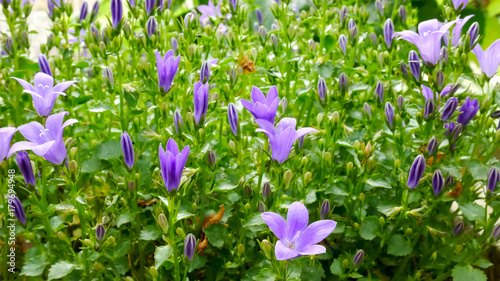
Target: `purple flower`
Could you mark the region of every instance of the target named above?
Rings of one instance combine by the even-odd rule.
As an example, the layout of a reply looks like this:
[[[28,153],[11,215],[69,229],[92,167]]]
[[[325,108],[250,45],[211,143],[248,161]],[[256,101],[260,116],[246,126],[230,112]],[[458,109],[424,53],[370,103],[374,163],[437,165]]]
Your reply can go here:
[[[135,159],[132,141],[130,137],[126,131],[121,134],[121,144],[124,157],[124,161],[125,163],[128,167],[131,170],[134,165]]]
[[[405,23],[407,15],[407,13],[406,9],[402,4],[399,9],[399,15],[401,19],[402,24],[403,23]]]
[[[258,132],[263,132],[268,136],[271,147],[272,153],[272,159],[277,160],[280,164],[287,160],[294,142],[301,137],[309,133],[316,132],[317,130],[313,128],[304,128],[297,130],[295,129],[296,125],[296,118],[283,118],[277,125],[276,130],[272,123],[265,119],[257,119],[256,122],[261,127],[255,131]]]
[[[490,78],[497,73],[500,62],[500,56],[497,54],[500,53],[500,38],[490,45],[490,47],[484,51],[478,42],[472,51],[476,56],[482,71],[488,78]]]
[[[36,154],[43,157],[48,161],[55,164],[61,164],[66,157],[66,150],[63,139],[63,132],[64,128],[78,122],[76,119],[70,119],[63,123],[64,116],[69,114],[66,112],[62,112],[60,113],[54,114],[47,117],[45,129],[39,122],[33,122],[20,126],[17,130],[29,141],[22,141],[14,144],[9,151],[9,157],[14,153],[23,150],[31,150]]]
[[[55,4],[53,0],[47,0],[47,2],[49,13],[49,17],[51,18],[53,17],[53,13],[55,6]]]
[[[95,235],[96,233],[96,238],[98,241],[102,241],[103,240],[105,236],[106,230],[102,223],[99,223],[96,228]]]
[[[20,151],[16,156],[16,161],[21,172],[25,180],[26,185],[30,184],[34,186],[36,186],[36,182],[31,162],[27,152],[23,151]]]
[[[441,58],[440,53],[442,38],[448,31],[448,29],[456,22],[454,21],[444,24],[444,25],[434,18],[433,20],[430,20],[422,22],[418,25],[418,33],[409,30],[400,32],[394,33],[393,37],[400,37],[397,39],[402,39],[407,41],[415,45],[419,50],[421,56],[424,61],[429,64],[435,65],[439,60]]]
[[[172,37],[171,40],[171,44],[173,52],[177,53],[178,43],[178,41],[176,37]]]
[[[344,20],[347,15],[347,13],[348,11],[346,6],[345,5],[340,9],[339,14],[340,23],[342,24]]]
[[[156,32],[157,25],[157,21],[155,17],[153,16],[151,16],[148,20],[146,24],[147,33],[149,38],[151,38]]]
[[[454,227],[452,232],[453,236],[457,236],[462,233],[462,232],[464,228],[464,223],[462,222],[458,222]]]
[[[128,0],[129,3],[132,8],[136,7],[135,6],[135,0]]]
[[[452,116],[456,109],[458,105],[458,101],[457,98],[450,98],[446,103],[446,104],[444,107],[443,112],[441,116],[441,120],[443,121],[447,121]]]
[[[115,30],[116,29],[122,19],[123,15],[123,9],[122,0],[111,0],[111,5],[112,25]]]
[[[455,24],[453,29],[452,32],[452,45],[456,48],[458,44],[461,36],[462,29],[463,27],[470,18],[474,16],[475,15],[469,15],[462,19],[459,18],[459,17],[455,20]],[[449,43],[449,37],[448,39],[449,33],[445,34],[445,44],[448,45]]]
[[[183,127],[183,120],[182,116],[178,110],[177,109],[174,113],[173,118],[174,125],[176,132],[176,134],[178,134],[182,131]]]
[[[159,89],[165,92],[171,89],[172,82],[177,72],[180,60],[180,55],[174,57],[173,51],[169,50],[163,59],[161,55],[156,49],[155,51],[157,65],[159,85]]]
[[[208,5],[199,5],[198,7],[198,11],[203,14],[199,17],[200,22],[203,27],[209,24],[210,24],[210,17],[222,17],[221,8],[222,0],[219,0],[216,7],[213,3],[212,0],[208,0]],[[216,30],[218,30],[224,34],[227,30],[227,28],[224,24],[220,23]],[[232,14],[228,14],[227,13],[226,18],[231,18]]]
[[[99,1],[96,1],[93,6],[92,8],[91,15],[91,20],[92,20],[96,18],[99,11],[100,6]]]
[[[238,1],[236,0],[229,0],[230,3],[233,9],[233,11],[236,11],[237,9]]]
[[[344,34],[341,34],[338,39],[339,45],[344,55],[346,55],[347,38],[346,37]]]
[[[204,84],[200,81],[195,84],[194,89],[194,115],[196,124],[198,125],[202,116],[206,116],[207,111],[208,107],[209,97],[209,86],[208,82],[204,83]]]
[[[88,11],[88,4],[87,2],[83,2],[83,4],[82,4],[79,18],[80,22],[81,22],[86,19]]]
[[[253,87],[251,93],[251,97],[252,103],[244,99],[241,100],[242,105],[253,115],[255,119],[263,119],[269,121],[270,123],[274,123],[275,118],[278,106],[279,106],[279,100],[277,90],[275,86],[272,86],[269,90],[266,98],[258,87]]]
[[[376,0],[375,3],[375,5],[379,13],[382,15],[384,14],[384,3],[380,0]]]
[[[386,102],[385,107],[385,115],[388,122],[390,128],[394,128],[393,127],[394,109],[391,103],[390,102]]]
[[[210,75],[210,67],[208,62],[203,62],[203,63],[200,70],[200,81],[203,82],[208,82]]]
[[[258,8],[255,10],[256,14],[258,20],[261,25],[263,24],[263,18],[261,10]]]
[[[1,162],[9,155],[8,153],[10,148],[11,140],[17,129],[13,127],[3,127],[5,128],[0,128],[0,162]]]
[[[145,9],[148,16],[149,16],[154,8],[155,4],[156,1],[154,0],[145,0]]]
[[[159,157],[160,163],[161,173],[164,183],[166,187],[169,192],[174,189],[178,189],[182,175],[183,170],[187,160],[189,154],[190,148],[189,146],[184,147],[184,149],[179,153],[178,147],[176,143],[173,139],[169,139],[165,152],[161,144],[159,148]]]
[[[444,183],[444,179],[440,170],[438,168],[434,173],[432,179],[433,190],[436,197],[439,193],[440,193],[443,187]]]
[[[41,54],[40,56],[39,54],[38,60],[41,73],[42,72],[48,75],[53,76],[50,67],[50,65],[45,55]]]
[[[22,224],[26,224],[26,218],[24,210],[22,204],[19,199],[15,196],[14,195],[10,195],[8,199],[8,202],[11,210],[13,210],[15,216]]]
[[[471,101],[470,97],[467,97],[460,109],[460,113],[457,118],[457,123],[459,123],[463,125],[463,127],[465,127],[477,113],[480,107],[480,106],[477,99],[475,99]]]
[[[467,5],[469,0],[452,0],[453,5],[456,11],[457,10],[463,10]]]
[[[488,188],[492,194],[496,187],[498,183],[499,180],[500,182],[500,172],[498,168],[496,167],[491,167],[488,178]]]
[[[427,147],[428,153],[429,155],[433,155],[435,152],[438,146],[438,142],[436,138],[436,137],[433,136],[429,141]]]
[[[271,230],[280,240],[276,243],[275,250],[276,260],[288,260],[303,255],[318,255],[326,252],[326,247],[316,244],[323,240],[331,234],[335,228],[337,223],[332,220],[322,220],[315,222],[308,226],[309,216],[307,208],[301,202],[294,202],[289,206],[286,222],[279,214],[271,212],[266,212],[261,215],[263,219]]]
[[[186,236],[185,240],[184,249],[184,256],[186,256],[189,260],[190,262],[193,258],[195,253],[196,247],[196,239],[194,235],[190,233]]]
[[[31,95],[33,99],[33,103],[36,110],[40,116],[48,116],[50,113],[55,103],[56,98],[60,95],[66,95],[64,92],[66,89],[78,81],[66,81],[54,86],[54,80],[51,76],[41,72],[40,72],[35,75],[34,82],[34,86],[30,84],[26,81],[18,78],[13,77],[11,78],[15,79],[23,86],[24,90],[23,92],[27,93]]]
[[[422,94],[426,100],[431,99],[435,96],[435,100],[438,101],[440,97],[443,97],[451,93],[454,93],[457,89],[457,85],[453,84],[449,84],[443,88],[440,93],[436,92],[435,94],[432,90],[432,89],[425,85],[420,85],[422,86],[422,90],[417,89],[413,89],[416,91],[422,93]]]
[[[384,86],[382,82],[380,81],[378,82],[377,83],[375,88],[375,92],[378,96],[381,104],[383,102],[384,92]]]
[[[321,219],[325,219],[328,215],[330,212],[330,203],[328,199],[325,199],[322,204],[320,210],[320,217]]]
[[[453,130],[455,126],[455,123],[448,123],[444,125],[444,128],[448,130],[445,131],[445,136],[448,136],[448,134],[452,133]]]
[[[415,159],[411,167],[407,184],[407,186],[411,189],[415,188],[418,184],[425,170],[426,164],[425,159],[422,155],[418,155]]]
[[[353,259],[353,265],[355,266],[359,265],[364,258],[365,253],[364,252],[363,250],[358,250],[358,251],[355,255]]]
[[[392,18],[389,18],[385,21],[383,30],[384,38],[387,48],[390,48],[392,43],[394,32],[394,25],[391,19]]]
[[[322,102],[323,103],[324,103],[326,95],[327,90],[326,87],[326,83],[324,79],[325,78],[320,77],[318,83],[317,90],[318,88],[318,93]]]
[[[228,111],[228,118],[231,129],[234,135],[237,136],[238,132],[238,114],[235,107],[233,103],[229,103],[227,111]]]
[[[424,110],[424,118],[428,118],[433,112],[434,111],[435,103],[433,99],[427,99],[425,103]]]
[[[408,60],[411,72],[417,81],[421,80],[420,79],[420,60],[418,54],[413,50],[409,52],[409,60]]]
[[[469,49],[473,49],[472,48],[476,42],[477,39],[479,34],[479,24],[476,22],[474,22],[470,27],[467,33],[469,37]]]

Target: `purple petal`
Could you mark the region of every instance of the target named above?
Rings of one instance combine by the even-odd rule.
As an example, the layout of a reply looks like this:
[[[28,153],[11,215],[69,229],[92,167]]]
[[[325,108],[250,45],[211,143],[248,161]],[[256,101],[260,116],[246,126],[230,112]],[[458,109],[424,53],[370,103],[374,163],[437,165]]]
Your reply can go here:
[[[285,246],[281,240],[278,240],[275,247],[275,251],[276,259],[279,260],[288,260],[296,257],[299,256],[299,253]]]
[[[320,245],[310,245],[305,248],[299,250],[301,251],[298,251],[300,255],[317,255],[321,254],[326,253],[326,249],[324,246]]]
[[[63,92],[72,85],[76,83],[78,83],[78,81],[67,81],[60,83],[56,85],[53,89],[54,92]]]
[[[286,236],[288,240],[292,240],[298,231],[304,231],[306,228],[308,223],[309,215],[308,211],[304,204],[297,202],[293,202],[290,206],[288,210],[287,217],[287,224],[288,228],[287,231]]]
[[[35,92],[35,89],[31,84],[26,81],[25,80],[14,77],[10,77],[13,79],[14,79],[19,82],[24,89],[27,90],[34,92]]]
[[[275,213],[271,212],[266,212],[261,215],[265,223],[267,224],[270,229],[280,240],[284,240],[287,228],[287,225],[284,219],[279,215]]]
[[[318,243],[322,241],[331,234],[334,230],[337,224],[334,220],[321,220],[316,222],[315,222],[308,226],[301,234],[297,242],[301,245],[313,245]]]

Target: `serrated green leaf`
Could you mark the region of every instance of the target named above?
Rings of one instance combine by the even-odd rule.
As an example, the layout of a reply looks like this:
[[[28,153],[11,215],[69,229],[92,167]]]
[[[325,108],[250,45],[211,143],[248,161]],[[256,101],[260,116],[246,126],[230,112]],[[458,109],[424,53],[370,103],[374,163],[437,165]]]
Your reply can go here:
[[[141,230],[139,239],[141,240],[150,241],[158,239],[161,235],[161,231],[159,229],[157,225],[147,225]]]
[[[207,261],[207,257],[203,255],[199,255],[194,258],[189,267],[188,272],[191,272],[197,269],[201,268],[205,265]]]
[[[222,224],[219,223],[208,226],[204,231],[209,241],[213,246],[221,248],[223,246],[225,241],[227,238],[228,234],[227,227]]]
[[[166,260],[170,258],[170,257],[173,253],[173,248],[169,245],[165,245],[167,246],[162,246],[156,247],[154,256],[155,262],[155,268],[157,269],[161,267]]]
[[[487,279],[485,275],[481,270],[473,268],[472,266],[468,265],[458,265],[453,268],[452,272],[452,276],[454,281],[486,281]]]
[[[376,216],[371,216],[364,219],[360,227],[360,236],[366,240],[371,240],[375,238],[379,232],[379,220]]]
[[[74,264],[70,263],[66,261],[61,261],[55,264],[49,269],[48,280],[58,279],[63,277],[67,275],[72,272],[75,267]]]
[[[485,209],[477,204],[475,203],[467,203],[469,204],[464,204],[460,205],[460,209],[465,217],[470,220],[475,221],[481,222],[484,221]]]
[[[391,237],[391,238],[388,244],[388,253],[392,255],[399,256],[403,256],[407,255],[411,253],[412,249],[409,242],[400,234],[396,234]]]
[[[128,210],[123,213],[120,214],[117,219],[117,227],[119,227],[124,224],[128,223],[134,220],[135,216],[130,210]]]

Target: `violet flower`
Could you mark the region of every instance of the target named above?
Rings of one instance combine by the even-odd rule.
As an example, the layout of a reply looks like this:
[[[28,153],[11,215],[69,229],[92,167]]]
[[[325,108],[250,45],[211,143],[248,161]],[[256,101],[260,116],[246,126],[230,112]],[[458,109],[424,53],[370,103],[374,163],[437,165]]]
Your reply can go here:
[[[182,131],[183,127],[183,120],[182,116],[178,110],[175,110],[173,117],[174,126],[176,131],[176,134],[178,134]]]
[[[237,136],[238,132],[238,114],[235,107],[233,103],[230,103],[229,102],[227,112],[228,110],[228,118],[231,129],[234,135]]]
[[[18,197],[12,195],[8,197],[8,202],[10,206],[10,209],[13,209],[14,214],[17,219],[23,224],[26,224],[26,218],[24,210],[22,204],[18,198]]]
[[[40,54],[38,58],[39,65],[40,69],[40,71],[48,75],[53,76],[51,71],[49,62],[48,62],[47,58],[44,54]]]
[[[153,0],[145,0],[145,9],[148,16],[150,15],[155,6],[155,2],[157,1]]]
[[[99,223],[96,228],[95,232],[96,236],[96,238],[99,242],[103,240],[105,236],[106,230],[102,223]]]
[[[200,5],[198,6],[198,10],[202,15],[199,17],[200,23],[203,27],[209,24],[210,24],[210,17],[222,17],[221,8],[222,0],[219,0],[216,7],[213,3],[212,0],[209,0],[207,4],[209,5]],[[227,32],[227,27],[223,24],[221,22],[217,28],[217,29],[223,33]],[[231,18],[231,14],[227,14],[229,15],[226,15],[227,18]]]
[[[122,0],[111,0],[111,5],[112,25],[115,30],[116,29],[121,21],[123,16],[123,9]]]
[[[261,215],[263,219],[271,230],[280,240],[276,242],[275,250],[276,260],[288,260],[303,255],[318,255],[326,252],[326,247],[316,244],[323,240],[331,234],[335,228],[337,223],[332,220],[322,220],[315,222],[308,226],[309,216],[307,208],[301,202],[294,202],[289,206],[286,222],[279,214],[271,212],[266,212]]]
[[[11,140],[17,129],[13,127],[3,127],[5,128],[0,128],[0,162],[1,162],[10,154],[8,153],[10,148]]]
[[[463,125],[464,128],[472,119],[476,114],[478,111],[480,107],[479,103],[477,99],[475,99],[471,101],[470,97],[467,97],[460,109],[460,113],[457,118],[457,123],[459,123]]]
[[[157,22],[156,18],[154,16],[150,16],[146,24],[146,28],[149,39],[150,38],[155,34],[156,34]]]
[[[358,266],[364,258],[365,253],[364,252],[362,249],[360,250],[358,250],[358,251],[355,255],[353,259],[353,264],[354,266]]]
[[[35,154],[45,158],[48,161],[55,164],[62,164],[66,156],[66,150],[63,139],[63,134],[64,128],[78,122],[76,119],[69,119],[63,123],[64,117],[69,112],[59,112],[61,113],[54,114],[47,117],[45,127],[44,127],[38,122],[34,121],[19,127],[18,130],[28,141],[23,141],[15,143],[11,148],[9,152],[9,157],[16,152],[23,150],[32,150]]]
[[[375,88],[375,92],[379,98],[381,104],[383,102],[384,92],[384,86],[382,82],[380,81],[378,81]]]
[[[455,24],[452,31],[452,45],[457,48],[461,35],[462,29],[463,27],[470,18],[474,16],[475,15],[469,15],[462,19],[459,18],[459,17],[455,20]],[[448,45],[449,43],[449,33],[447,33],[444,38],[445,44]]]
[[[490,45],[490,47],[484,51],[478,42],[472,51],[476,56],[482,71],[488,78],[490,78],[497,73],[500,62],[500,56],[497,54],[500,53],[500,38]]]
[[[444,125],[444,128],[448,130],[445,130],[445,136],[448,136],[448,134],[452,133],[453,130],[455,126],[455,123],[448,123]]]
[[[394,109],[391,103],[390,102],[386,102],[385,107],[385,115],[390,128],[392,129],[393,128],[394,110]]]
[[[440,193],[443,187],[444,183],[444,179],[440,170],[438,168],[434,173],[432,179],[433,190],[436,197],[439,193]]]
[[[413,50],[409,52],[409,58],[408,62],[410,67],[410,70],[413,75],[418,82],[420,79],[420,59],[417,53]]]
[[[432,89],[425,85],[421,84],[422,90],[417,89],[413,89],[418,92],[419,92],[423,95],[426,100],[434,98],[437,102],[441,97],[443,97],[449,94],[453,94],[458,88],[458,85],[450,83],[442,89],[440,93],[436,92],[435,94],[432,90]]]
[[[262,119],[266,120],[271,123],[274,123],[275,118],[279,104],[279,100],[277,90],[275,86],[272,86],[269,90],[266,98],[260,89],[256,87],[252,87],[251,96],[252,103],[244,99],[241,100],[242,105],[253,115],[255,119]]]
[[[190,262],[193,258],[196,250],[196,239],[194,235],[190,233],[185,237],[184,250],[184,256],[188,258],[188,259]]]
[[[40,72],[35,75],[34,81],[34,85],[29,84],[26,80],[13,77],[12,78],[16,80],[23,86],[24,90],[23,92],[27,93],[31,95],[33,99],[33,103],[36,110],[40,116],[48,116],[50,113],[55,103],[56,98],[60,95],[66,96],[64,92],[66,89],[78,81],[66,81],[54,86],[54,80],[51,76],[41,72]]]
[[[256,129],[256,132],[263,132],[268,136],[271,147],[272,153],[272,159],[277,160],[280,164],[287,160],[294,142],[303,136],[309,133],[316,132],[317,130],[309,127],[296,130],[296,118],[283,118],[277,125],[275,130],[273,123],[269,122],[269,120],[263,119],[257,119],[256,122],[261,128]]]
[[[318,83],[317,87],[318,93],[322,103],[324,103],[326,96],[327,91],[326,82],[324,79],[325,78],[320,77]]]
[[[463,10],[467,5],[469,0],[452,0],[453,5],[456,11],[457,10]]]
[[[391,48],[394,32],[394,25],[390,17],[385,21],[383,29],[384,38],[387,48]]]
[[[178,147],[176,143],[173,139],[169,139],[165,151],[160,143],[159,150],[159,156],[161,172],[161,175],[164,181],[165,186],[169,192],[174,189],[178,189],[182,175],[182,173],[189,155],[190,147],[186,145],[180,154]]]
[[[81,22],[86,19],[88,12],[88,4],[87,2],[83,2],[83,5],[82,3],[79,19],[80,23]]]
[[[488,184],[487,186],[491,193],[492,195],[493,193],[493,192],[496,188],[497,185],[500,180],[500,172],[498,168],[494,166],[490,168],[488,179]]]
[[[347,38],[346,37],[344,34],[341,34],[338,39],[339,45],[344,55],[346,55]]]
[[[172,82],[177,72],[180,60],[180,55],[174,57],[173,51],[169,50],[163,59],[161,55],[156,49],[155,51],[157,65],[159,85],[159,89],[165,91],[163,92],[167,92],[171,89]]]
[[[261,25],[263,24],[263,16],[261,10],[258,8],[255,10],[256,14],[258,20]]]
[[[26,185],[30,184],[34,186],[36,186],[36,182],[32,166],[31,161],[27,152],[25,151],[20,151],[16,156],[16,161],[21,172],[24,178]]]
[[[441,116],[441,120],[444,121],[446,121],[451,118],[451,117],[455,111],[458,106],[458,102],[457,98],[450,98],[446,103],[446,104],[444,107],[443,112]]]
[[[208,82],[204,83],[204,84],[200,81],[195,84],[194,89],[193,96],[194,94],[194,115],[196,124],[198,125],[202,117],[202,116],[206,117],[207,109],[208,109],[209,95],[209,86]]]
[[[422,155],[418,155],[415,159],[411,167],[407,184],[407,186],[411,189],[415,188],[418,184],[425,170],[426,164],[425,159]]]
[[[135,158],[132,141],[130,137],[126,131],[121,134],[121,144],[124,157],[124,161],[125,163],[128,167],[130,170],[134,166]]]

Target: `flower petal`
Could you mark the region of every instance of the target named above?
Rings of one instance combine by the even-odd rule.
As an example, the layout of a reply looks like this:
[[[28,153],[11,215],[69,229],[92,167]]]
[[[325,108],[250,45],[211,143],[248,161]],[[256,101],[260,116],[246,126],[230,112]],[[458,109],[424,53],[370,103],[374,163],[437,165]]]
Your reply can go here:
[[[54,92],[63,92],[72,85],[76,83],[78,83],[78,81],[67,81],[60,83],[56,85],[53,89]]]
[[[275,247],[275,251],[276,259],[279,260],[286,260],[294,258],[299,256],[299,253],[287,247],[279,240],[279,242],[278,240]]]
[[[287,230],[286,237],[288,240],[292,240],[298,231],[304,231],[306,228],[308,223],[309,215],[308,211],[304,204],[299,202],[295,202],[290,205],[288,210],[287,217],[287,224],[288,228]]]
[[[301,245],[313,245],[319,243],[331,234],[335,228],[337,224],[334,220],[321,220],[313,223],[306,228],[301,234],[297,242]]]
[[[261,216],[272,232],[281,240],[285,239],[286,229],[287,231],[287,225],[284,219],[278,214],[271,212],[263,212]]]
[[[326,253],[326,249],[324,246],[320,245],[310,245],[303,249],[300,249],[300,251],[298,251],[300,255],[317,255],[321,254]]]
[[[28,82],[22,79],[17,78],[15,77],[11,77],[11,79],[14,79],[19,82],[24,89],[30,91],[35,92],[35,88]]]

